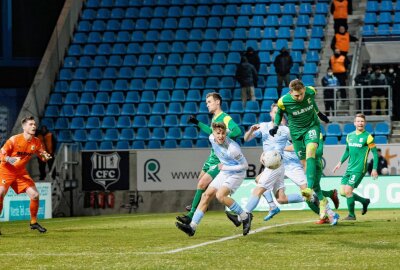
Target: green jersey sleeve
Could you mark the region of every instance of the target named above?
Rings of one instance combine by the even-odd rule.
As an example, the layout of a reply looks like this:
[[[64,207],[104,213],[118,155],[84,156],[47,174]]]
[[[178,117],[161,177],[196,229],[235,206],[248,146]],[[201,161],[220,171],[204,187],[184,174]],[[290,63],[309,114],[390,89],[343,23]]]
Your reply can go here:
[[[209,126],[201,122],[199,122],[198,125],[199,128],[205,133],[209,135],[212,133],[212,128]]]
[[[229,115],[228,115],[224,117],[223,121],[230,131],[228,135],[229,138],[235,138],[239,137],[242,133],[242,132],[239,126],[233,120]]]

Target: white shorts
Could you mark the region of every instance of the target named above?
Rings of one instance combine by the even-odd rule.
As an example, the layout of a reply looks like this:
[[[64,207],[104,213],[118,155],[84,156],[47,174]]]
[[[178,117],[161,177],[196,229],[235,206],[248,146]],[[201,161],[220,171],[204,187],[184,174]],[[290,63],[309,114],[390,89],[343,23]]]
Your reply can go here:
[[[302,185],[306,185],[307,183],[306,175],[303,168],[301,167],[285,167],[285,176],[287,177],[294,183],[298,186],[300,187]]]
[[[274,170],[273,170],[266,168],[264,170],[261,174],[258,182],[256,186],[264,188],[267,190],[272,190],[274,194],[280,189],[285,189],[284,180],[284,167],[282,164],[280,167]]]
[[[218,190],[223,186],[224,186],[230,189],[232,194],[239,188],[243,181],[246,175],[246,171],[244,171],[240,173],[234,173],[226,171],[220,171],[218,174],[210,184],[209,186],[214,188]]]

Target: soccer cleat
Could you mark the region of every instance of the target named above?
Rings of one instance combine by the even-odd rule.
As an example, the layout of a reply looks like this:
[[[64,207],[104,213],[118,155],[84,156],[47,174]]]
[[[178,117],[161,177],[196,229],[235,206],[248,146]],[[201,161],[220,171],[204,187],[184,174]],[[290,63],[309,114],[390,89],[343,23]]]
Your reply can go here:
[[[312,189],[308,188],[304,188],[306,189],[301,190],[301,193],[304,198],[308,201],[310,201],[313,194],[313,193]]]
[[[186,215],[181,215],[183,216],[177,216],[176,219],[180,222],[184,224],[188,224],[187,225],[191,223],[192,219],[192,218]]]
[[[191,211],[192,205],[187,205],[186,207],[185,205],[185,210],[189,212]]]
[[[243,235],[246,236],[249,232],[251,228],[251,224],[253,216],[252,213],[248,213],[248,217],[244,220],[242,221],[243,225]]]
[[[370,199],[366,199],[366,203],[364,205],[363,203],[362,215],[365,215],[366,214],[368,210],[368,206],[370,203]]]
[[[340,216],[336,213],[331,217],[330,224],[332,226],[338,225],[337,224]]]
[[[320,224],[318,225],[326,224],[330,223],[330,221],[328,217],[324,217],[326,218],[320,219],[319,220],[314,223],[316,224]]]
[[[242,222],[238,220],[238,216],[231,213],[227,211],[225,211],[226,214],[229,220],[237,227],[239,227],[242,223]]]
[[[320,219],[323,219],[326,215],[327,211],[327,207],[328,201],[325,197],[324,199],[320,201],[320,206],[319,204],[320,210],[319,215],[320,213]]]
[[[47,230],[38,223],[36,222],[37,223],[30,224],[31,231],[32,230],[37,230],[41,233],[45,233]]]
[[[188,224],[184,224],[177,222],[175,223],[177,228],[182,231],[186,233],[189,237],[193,236],[195,234],[195,230],[189,225]]]
[[[339,205],[339,203],[338,194],[336,189],[334,189],[333,192],[332,196],[330,197],[334,204],[335,209],[338,209]]]
[[[280,212],[280,208],[277,207],[275,208],[271,210],[270,210],[268,215],[264,217],[264,221],[267,221],[271,219]]]
[[[343,218],[343,220],[356,220],[356,217],[350,216],[346,216],[348,217]]]

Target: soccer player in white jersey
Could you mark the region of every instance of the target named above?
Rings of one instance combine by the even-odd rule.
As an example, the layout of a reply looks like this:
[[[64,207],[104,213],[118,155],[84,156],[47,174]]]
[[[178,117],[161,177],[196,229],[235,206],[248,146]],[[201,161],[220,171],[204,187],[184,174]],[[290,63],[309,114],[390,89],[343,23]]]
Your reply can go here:
[[[176,222],[176,227],[190,236],[193,236],[211,201],[215,197],[223,204],[240,217],[243,222],[243,235],[247,235],[250,229],[252,214],[245,212],[238,203],[233,200],[229,195],[233,194],[241,184],[245,178],[248,165],[247,161],[242,152],[239,145],[227,136],[227,130],[226,125],[222,122],[214,122],[212,125],[212,133],[209,137],[214,152],[221,162],[217,165],[220,171],[214,180],[210,184],[203,195],[190,224]]]
[[[257,186],[249,202],[253,199],[255,205],[246,206],[247,211],[252,212],[248,207],[255,209],[258,203],[254,195],[258,196],[258,201],[262,193],[268,203],[270,208],[269,214],[264,218],[265,222],[269,220],[274,216],[280,212],[280,210],[273,201],[272,193],[275,194],[277,201],[281,204],[296,203],[303,202],[304,198],[299,194],[293,194],[285,195],[284,175],[288,177],[301,189],[307,188],[307,182],[304,170],[298,158],[294,152],[293,146],[290,142],[290,132],[287,126],[281,125],[278,130],[277,134],[273,137],[269,134],[269,130],[273,128],[273,122],[278,108],[276,104],[272,104],[270,114],[272,122],[264,122],[251,126],[244,136],[244,140],[248,141],[257,137],[262,137],[263,151],[277,150],[282,155],[283,161],[283,166],[275,170],[265,168],[263,172],[256,178]],[[236,226],[240,225],[235,216],[227,212],[227,216]],[[327,210],[332,217],[332,225],[337,225],[337,220],[334,212],[329,209]],[[308,202],[309,205],[315,202]]]

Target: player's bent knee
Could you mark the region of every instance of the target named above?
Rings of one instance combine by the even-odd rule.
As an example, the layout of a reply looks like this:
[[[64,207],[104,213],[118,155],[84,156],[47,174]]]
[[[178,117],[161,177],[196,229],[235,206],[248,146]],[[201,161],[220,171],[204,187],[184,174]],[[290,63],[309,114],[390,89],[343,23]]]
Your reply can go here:
[[[346,197],[346,193],[343,186],[342,188],[341,186],[340,191],[340,195],[344,197]]]

